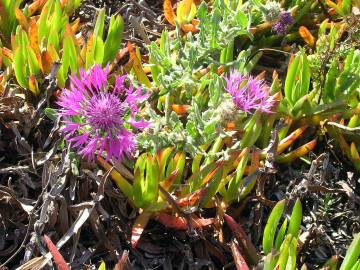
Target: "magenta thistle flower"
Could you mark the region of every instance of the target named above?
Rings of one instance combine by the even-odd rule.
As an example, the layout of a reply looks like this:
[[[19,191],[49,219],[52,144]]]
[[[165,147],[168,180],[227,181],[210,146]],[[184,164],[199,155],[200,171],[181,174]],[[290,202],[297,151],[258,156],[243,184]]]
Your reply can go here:
[[[148,96],[141,93],[141,88],[135,90],[131,84],[128,88],[125,84],[126,76],[115,76],[115,87],[109,86],[108,79],[109,73],[108,68],[104,69],[99,65],[96,65],[87,72],[81,69],[79,79],[76,75],[70,76],[70,89],[64,89],[59,99],[58,103],[61,107],[58,114],[64,118],[64,125],[61,130],[67,141],[72,143],[72,147],[77,150],[79,154],[90,161],[94,159],[95,155],[107,154],[107,159],[115,158],[120,159],[131,153],[136,149],[135,134],[131,131],[130,126],[136,129],[142,129],[148,126],[150,123],[142,120],[136,121],[135,118],[138,112],[138,105]]]
[[[248,75],[241,75],[238,71],[232,70],[229,76],[225,78],[226,84],[226,90],[232,97],[234,103],[237,109],[241,110],[248,113],[252,113],[252,111],[257,110],[270,113],[273,106],[275,102],[274,96],[269,95],[268,89],[265,84],[263,80],[259,80]]]
[[[272,29],[279,35],[284,35],[287,33],[288,27],[294,23],[294,20],[290,12],[284,12],[282,13],[281,13],[280,17],[277,22],[272,25]]]

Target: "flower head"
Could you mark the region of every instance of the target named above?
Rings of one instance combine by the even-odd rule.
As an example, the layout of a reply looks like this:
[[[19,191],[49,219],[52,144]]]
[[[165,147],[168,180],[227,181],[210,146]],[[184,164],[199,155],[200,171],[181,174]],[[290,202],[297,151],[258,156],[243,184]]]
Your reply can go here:
[[[58,114],[64,118],[64,125],[61,130],[64,135],[66,140],[72,143],[72,147],[76,149],[80,155],[89,160],[93,160],[96,153],[100,155],[107,152],[107,159],[113,158],[120,159],[125,155],[129,154],[136,149],[135,134],[127,127],[131,126],[137,129],[143,129],[150,124],[144,120],[136,121],[135,118],[138,112],[138,103],[142,101],[148,96],[141,93],[141,89],[135,89],[131,86],[126,88],[125,83],[126,76],[115,76],[115,84],[112,88],[108,82],[109,73],[108,68],[102,69],[101,65],[96,65],[87,72],[81,69],[79,79],[76,75],[70,76],[70,89],[64,89],[57,104],[61,107]]]
[[[264,5],[262,6],[261,11],[262,11],[264,20],[268,22],[274,22],[278,20],[282,11],[282,9],[280,3],[276,1],[269,1]]]
[[[263,80],[259,80],[250,76],[241,74],[237,71],[233,70],[230,74],[229,77],[225,78],[226,84],[226,91],[231,95],[236,108],[248,113],[250,113],[254,110],[259,110],[265,112],[271,112],[271,108],[273,107],[275,100],[274,96],[269,95],[268,90]]]
[[[217,113],[220,123],[225,125],[230,122],[236,121],[237,117],[238,117],[237,110],[237,109],[234,103],[231,98],[227,98],[229,99],[224,99],[218,106],[215,111]]]
[[[278,35],[285,35],[288,29],[288,26],[293,24],[294,22],[294,20],[290,12],[284,12],[282,13],[281,13],[280,17],[277,22],[273,24],[272,29],[277,32]]]

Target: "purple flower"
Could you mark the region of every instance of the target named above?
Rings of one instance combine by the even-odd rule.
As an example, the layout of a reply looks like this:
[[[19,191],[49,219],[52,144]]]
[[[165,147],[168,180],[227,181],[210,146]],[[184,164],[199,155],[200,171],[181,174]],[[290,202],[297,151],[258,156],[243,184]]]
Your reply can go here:
[[[96,65],[87,72],[81,69],[79,79],[76,75],[70,76],[70,89],[64,89],[57,104],[61,107],[58,114],[64,118],[64,125],[61,130],[64,135],[66,140],[72,143],[72,147],[77,150],[79,154],[90,161],[93,160],[96,154],[101,155],[105,152],[107,153],[107,159],[115,158],[120,160],[124,155],[128,155],[136,149],[135,134],[126,127],[132,127],[138,129],[142,129],[148,126],[150,123],[142,120],[136,121],[135,118],[138,112],[138,104],[144,100],[148,96],[141,93],[141,89],[134,89],[132,85],[126,88],[125,81],[127,75],[115,77],[115,86],[111,87],[108,82],[109,73],[108,68],[102,69],[101,65]]]
[[[284,12],[282,13],[281,13],[280,17],[277,22],[273,24],[272,29],[277,32],[278,35],[285,35],[287,32],[288,26],[293,24],[294,22],[294,20],[290,12]]]
[[[250,113],[254,110],[258,110],[270,113],[273,106],[275,102],[274,96],[270,96],[267,88],[263,80],[259,80],[247,75],[241,75],[238,71],[232,70],[229,76],[225,78],[226,84],[226,91],[231,95],[236,108],[245,112]]]

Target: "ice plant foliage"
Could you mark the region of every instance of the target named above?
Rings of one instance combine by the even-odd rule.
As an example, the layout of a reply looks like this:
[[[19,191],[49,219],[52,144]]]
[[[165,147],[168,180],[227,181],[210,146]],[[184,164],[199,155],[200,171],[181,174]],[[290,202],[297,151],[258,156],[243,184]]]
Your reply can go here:
[[[130,128],[141,129],[147,127],[149,123],[142,120],[136,121],[139,103],[145,99],[148,95],[142,93],[140,88],[134,89],[132,85],[128,87],[125,85],[126,75],[115,77],[115,84],[112,88],[108,81],[109,73],[108,68],[103,69],[100,65],[95,65],[87,72],[80,70],[80,78],[75,75],[70,76],[70,85],[69,89],[64,89],[57,104],[61,107],[58,113],[63,117],[64,125],[61,130],[64,135],[66,140],[71,143],[73,148],[77,150],[80,155],[89,160],[93,160],[96,155],[106,154],[107,159],[113,158],[120,159],[125,155],[129,154],[136,149],[135,135]]]
[[[288,26],[292,25],[294,22],[294,20],[290,12],[285,12],[281,13],[280,17],[277,22],[273,24],[272,29],[279,35],[285,35],[288,29]]]
[[[249,75],[242,75],[237,71],[233,70],[228,77],[225,77],[226,85],[226,90],[232,97],[234,103],[237,109],[241,110],[248,113],[251,113],[255,110],[270,113],[275,101],[275,97],[270,95],[266,86],[263,80],[259,80]]]

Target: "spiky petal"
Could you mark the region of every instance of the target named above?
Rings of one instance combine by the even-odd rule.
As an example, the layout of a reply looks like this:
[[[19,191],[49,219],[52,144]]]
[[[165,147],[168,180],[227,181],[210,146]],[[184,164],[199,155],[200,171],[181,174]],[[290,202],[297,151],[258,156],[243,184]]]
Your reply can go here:
[[[236,108],[245,112],[250,113],[256,110],[269,113],[274,105],[275,100],[274,96],[270,95],[266,86],[263,80],[259,80],[249,75],[241,75],[238,71],[232,70],[229,76],[225,78],[226,84],[226,91],[231,95]]]
[[[130,124],[133,128],[141,130],[150,124],[142,120],[134,120],[137,116],[139,103],[146,99],[147,95],[141,93],[141,89],[134,89],[131,84],[128,88],[125,84],[126,76],[116,76],[115,81],[115,85],[112,89],[108,82],[109,73],[107,68],[103,69],[100,65],[96,65],[87,72],[80,70],[80,78],[75,75],[70,76],[70,89],[64,89],[59,99],[58,104],[60,106],[59,113],[63,118],[64,125],[61,130],[64,135],[66,140],[85,158],[92,161],[96,155],[106,154],[107,159],[113,158],[118,159],[122,159],[124,155],[130,155],[136,148],[135,135],[132,130],[128,129],[125,124]]]

